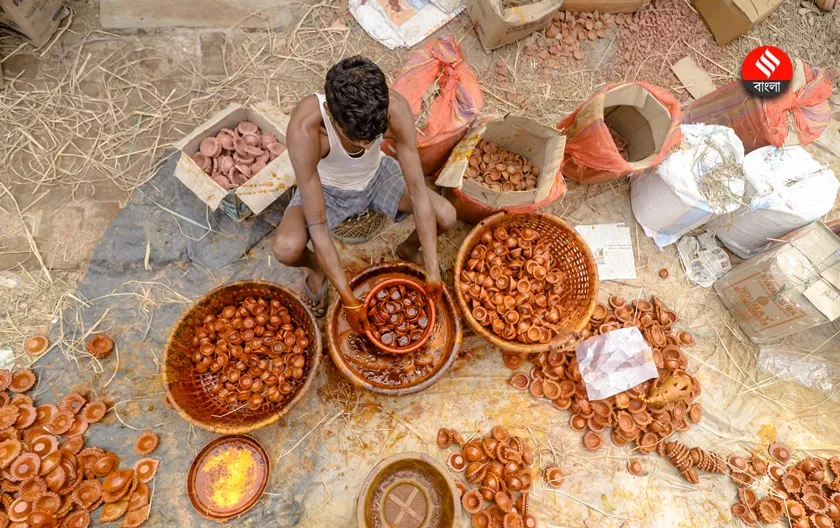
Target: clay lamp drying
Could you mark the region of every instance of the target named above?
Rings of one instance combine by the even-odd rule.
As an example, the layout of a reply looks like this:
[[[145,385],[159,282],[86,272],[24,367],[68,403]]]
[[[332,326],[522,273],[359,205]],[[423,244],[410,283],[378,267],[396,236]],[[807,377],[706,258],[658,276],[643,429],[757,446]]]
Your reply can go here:
[[[27,339],[24,344],[24,351],[31,356],[38,356],[46,352],[49,346],[49,340],[44,336],[37,335],[39,336],[33,336]]]
[[[365,336],[379,349],[390,354],[406,354],[419,350],[428,342],[435,324],[435,304],[427,301],[427,295],[423,286],[412,280],[405,278],[392,278],[377,284],[367,295],[364,302],[364,308],[371,324]]]
[[[111,337],[103,333],[96,333],[89,338],[86,344],[86,351],[92,356],[98,359],[103,359],[110,355],[115,343]]]

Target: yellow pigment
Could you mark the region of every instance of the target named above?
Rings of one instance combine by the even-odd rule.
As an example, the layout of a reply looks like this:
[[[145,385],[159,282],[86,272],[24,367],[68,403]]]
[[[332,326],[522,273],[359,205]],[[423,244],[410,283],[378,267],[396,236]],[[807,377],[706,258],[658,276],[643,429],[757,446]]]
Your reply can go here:
[[[258,463],[251,450],[232,447],[213,454],[207,458],[200,471],[208,475],[209,497],[213,504],[221,510],[234,509],[252,497],[256,484],[256,479],[258,472]]]

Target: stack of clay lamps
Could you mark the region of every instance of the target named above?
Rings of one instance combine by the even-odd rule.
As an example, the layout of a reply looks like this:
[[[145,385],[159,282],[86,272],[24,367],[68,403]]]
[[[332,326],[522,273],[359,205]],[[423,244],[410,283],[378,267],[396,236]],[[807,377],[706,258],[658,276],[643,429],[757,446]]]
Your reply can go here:
[[[735,483],[741,486],[738,490],[738,502],[731,507],[732,514],[749,526],[764,524],[775,524],[783,517],[787,518],[787,525],[793,528],[831,528],[840,525],[840,457],[835,456],[829,459],[810,457],[791,465],[791,450],[785,444],[775,443],[769,446],[768,453],[773,461],[768,463],[754,453],[747,458],[737,455],[730,456],[728,461],[731,467],[730,476]],[[775,483],[770,494],[761,499],[750,485],[765,474]]]
[[[387,287],[383,286],[370,301],[370,305],[366,307],[368,319],[371,324],[371,334],[375,340],[385,345],[396,349],[409,347],[420,341],[429,325],[430,321],[426,308],[427,300],[425,293],[416,288],[411,287],[411,283],[405,283]]]
[[[217,183],[228,191],[244,184],[252,177],[260,172],[266,165],[285,152],[286,148],[273,134],[261,131],[257,125],[249,121],[241,121],[233,129],[222,128],[218,134],[202,139],[198,151],[192,157],[196,164]]]
[[[719,474],[725,474],[727,470],[726,464],[720,456],[706,451],[697,447],[689,448],[679,442],[673,441],[665,443],[665,454],[670,463],[677,468],[683,478],[693,484],[698,484],[700,481],[696,470]]]
[[[584,433],[583,442],[588,449],[597,450],[603,443],[602,434],[608,434],[615,445],[634,444],[638,452],[647,453],[656,450],[665,455],[665,441],[675,433],[689,428],[689,420],[696,423],[701,419],[702,411],[700,404],[693,401],[700,393],[700,383],[686,372],[688,362],[680,347],[693,345],[695,341],[691,333],[676,330],[677,314],[666,308],[655,296],[651,301],[640,299],[631,304],[621,297],[611,296],[608,305],[597,304],[587,328],[579,335],[581,340],[624,327],[637,326],[652,349],[652,355],[660,377],[603,400],[590,401],[579,370],[574,347],[577,341],[572,342],[562,350],[555,350],[534,355],[530,359],[534,366],[529,373],[519,372],[513,375],[509,382],[516,388],[529,391],[533,397],[551,400],[558,409],[571,411],[570,425],[573,429]],[[516,370],[522,363],[522,357],[514,353],[506,353],[502,356],[507,367]]]
[[[200,325],[196,326],[193,341],[195,348],[192,358],[196,372],[213,376],[210,392],[220,403],[235,405],[237,409],[246,407],[251,410],[258,410],[264,405],[279,405],[290,397],[303,382],[309,340],[304,329],[294,325],[288,309],[277,300],[267,301],[262,298],[249,297],[237,305],[226,306],[216,315],[208,314]]]
[[[584,53],[580,47],[583,42],[595,41],[606,37],[609,30],[617,24],[621,24],[631,16],[624,14],[613,15],[594,12],[580,12],[558,11],[554,16],[550,26],[543,31],[527,39],[523,50],[526,56],[534,57],[542,63],[546,63],[553,68],[557,68],[557,57],[566,57],[580,60],[584,58]]]
[[[529,344],[550,342],[561,330],[555,326],[560,318],[563,301],[565,276],[552,255],[548,245],[540,240],[540,235],[535,229],[498,227],[491,231],[484,232],[480,241],[472,250],[461,276],[461,288],[476,321],[503,339]]]
[[[87,353],[98,359],[104,359],[110,355],[114,347],[114,342],[111,337],[103,333],[95,333],[89,337],[86,346]]]
[[[107,405],[99,401],[88,402],[80,393],[69,393],[57,404],[36,404],[26,393],[35,385],[36,377],[32,371],[24,370],[13,373],[0,369],[0,397],[5,401],[0,410],[0,495],[4,507],[0,513],[0,526],[84,528],[90,525],[93,512],[102,505],[99,521],[103,523],[122,519],[121,528],[134,528],[144,523],[150,512],[150,485],[156,474],[159,463],[157,459],[143,458],[137,460],[132,469],[119,469],[119,456],[95,447],[85,447],[84,434],[90,424],[100,421],[106,415]]]
[[[471,154],[466,172],[467,178],[496,191],[525,191],[535,189],[540,171],[530,160],[517,154],[512,153],[489,141],[481,140]]]
[[[446,449],[454,445],[459,449],[449,455],[447,465],[453,472],[462,473],[472,489],[458,481],[457,485],[462,494],[461,501],[464,510],[470,515],[473,528],[487,528],[492,526],[534,528],[538,525],[537,520],[529,511],[528,502],[533,483],[530,465],[534,462],[532,450],[522,438],[510,435],[503,426],[494,426],[489,435],[465,442],[460,434],[450,429],[440,429],[437,436],[437,444],[440,449]],[[552,473],[553,479],[559,478]]]

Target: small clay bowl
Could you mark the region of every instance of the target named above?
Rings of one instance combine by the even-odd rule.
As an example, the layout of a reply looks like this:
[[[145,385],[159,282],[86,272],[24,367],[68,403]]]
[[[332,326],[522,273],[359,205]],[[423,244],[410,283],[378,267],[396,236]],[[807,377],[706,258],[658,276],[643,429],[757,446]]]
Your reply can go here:
[[[403,452],[390,457],[382,461],[371,470],[362,486],[356,505],[356,519],[358,528],[367,528],[380,525],[387,526],[435,526],[441,528],[453,528],[458,523],[461,515],[460,494],[447,469],[429,456],[414,452]],[[423,522],[411,522],[404,524],[397,521],[396,516],[411,520],[422,518]],[[404,509],[411,509],[411,514],[405,515]],[[398,508],[393,508],[394,503],[402,505]],[[429,523],[434,519],[438,520],[433,524]],[[410,497],[415,500],[406,501]]]
[[[396,347],[387,345],[383,343],[374,335],[370,329],[366,333],[367,338],[379,349],[387,353],[400,355],[417,351],[427,343],[431,335],[435,322],[436,315],[434,302],[428,301],[425,306],[428,322],[426,328],[424,329],[421,337],[406,347]],[[376,294],[382,290],[401,285],[416,292],[426,298],[427,294],[424,287],[417,282],[406,278],[392,278],[384,281],[375,286],[367,295],[364,302],[364,310],[369,312],[370,306],[376,302]]]
[[[260,444],[250,437],[236,435],[221,437],[204,447],[192,462],[188,475],[187,488],[189,498],[196,512],[208,519],[221,522],[243,515],[255,505],[265,490],[270,472],[270,462],[266,452]],[[224,503],[219,502],[218,497],[224,498]]]

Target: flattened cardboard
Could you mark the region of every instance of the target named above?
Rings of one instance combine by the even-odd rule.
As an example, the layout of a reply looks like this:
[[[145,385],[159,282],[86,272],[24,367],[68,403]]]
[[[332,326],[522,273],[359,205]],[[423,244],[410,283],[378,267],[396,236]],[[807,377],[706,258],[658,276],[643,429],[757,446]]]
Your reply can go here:
[[[674,73],[694,99],[699,99],[704,96],[715,91],[716,87],[710,76],[700,68],[696,64],[691,57],[685,57],[670,67]]]
[[[21,34],[26,37],[36,46],[41,46],[47,43],[58,28],[62,19],[68,15],[69,11],[60,0],[0,0],[0,28],[8,29]]]
[[[456,146],[435,183],[442,187],[461,188],[464,192],[485,204],[498,208],[539,202],[547,198],[551,191],[564,154],[565,138],[557,129],[545,126],[530,118],[509,115],[501,117],[492,118],[471,130]],[[527,191],[497,191],[486,187],[464,177],[467,169],[470,155],[481,139],[493,142],[509,151],[530,159],[540,170],[536,189]]]
[[[624,85],[608,91],[605,96],[603,114],[605,122],[627,142],[628,163],[634,170],[644,168],[652,158],[656,157],[666,139],[670,125],[671,117],[667,109],[655,97],[642,87],[637,85]]]
[[[542,0],[526,5],[503,10],[500,0],[466,0],[466,8],[476,30],[483,48],[488,52],[525,37],[548,26],[554,14],[563,4],[563,0]]]
[[[274,134],[281,143],[286,143],[285,137],[288,118],[283,112],[268,103],[260,103],[251,108],[237,104],[233,104],[217,113],[176,144],[182,155],[173,174],[214,211],[222,206],[226,213],[236,219],[243,219],[252,214],[259,214],[296,182],[287,150],[243,185],[232,191],[227,191],[214,181],[195,163],[191,156],[197,151],[202,140],[207,137],[216,134],[223,128],[232,128],[242,120],[249,120],[258,125],[261,130]]]
[[[764,19],[784,1],[782,0],[695,0],[694,7],[701,15],[719,45],[725,45],[746,32]]]
[[[562,7],[564,10],[574,12],[590,12],[597,11],[601,13],[631,13],[635,12],[648,1],[646,0],[564,0]]]

